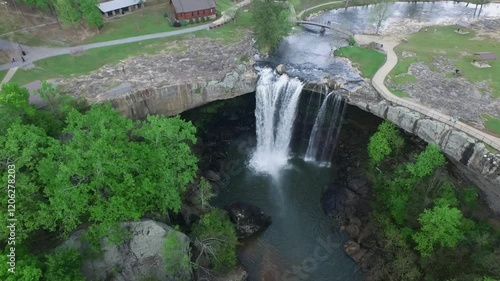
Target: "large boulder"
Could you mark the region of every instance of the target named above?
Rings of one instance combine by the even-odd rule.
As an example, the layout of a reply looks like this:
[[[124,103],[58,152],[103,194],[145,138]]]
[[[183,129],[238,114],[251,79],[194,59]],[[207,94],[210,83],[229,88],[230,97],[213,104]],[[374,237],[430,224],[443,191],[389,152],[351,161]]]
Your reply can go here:
[[[82,241],[82,237],[86,230],[79,231],[74,234],[60,247],[75,248],[80,250],[85,257],[82,267],[82,272],[87,280],[133,281],[140,280],[163,280],[168,281],[187,280],[191,280],[192,270],[190,267],[186,269],[178,269],[177,272],[167,272],[167,267],[164,255],[164,247],[166,236],[175,235],[180,243],[182,251],[186,253],[190,250],[189,246],[190,240],[186,235],[173,229],[165,224],[151,220],[144,220],[146,221],[122,223],[121,227],[131,232],[131,237],[119,245],[111,242],[106,238],[101,240],[102,255],[97,256],[86,255],[86,252],[89,247],[87,243]]]
[[[238,238],[245,238],[252,235],[257,232],[263,230],[269,226],[273,222],[270,216],[266,215],[257,207],[253,205],[241,202],[236,202],[226,207],[226,209],[229,213],[230,218],[232,222],[236,225],[237,234]]]
[[[283,64],[279,64],[276,68],[277,73],[281,75],[285,73],[285,66]]]
[[[334,184],[326,185],[323,193],[321,197],[321,204],[326,215],[335,217],[343,215],[345,211],[345,205],[346,195],[345,188]]]

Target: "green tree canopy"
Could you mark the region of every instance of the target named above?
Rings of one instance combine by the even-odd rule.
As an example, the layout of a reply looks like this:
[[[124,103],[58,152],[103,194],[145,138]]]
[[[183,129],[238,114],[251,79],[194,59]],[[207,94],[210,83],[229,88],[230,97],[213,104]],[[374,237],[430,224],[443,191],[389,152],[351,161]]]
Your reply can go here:
[[[463,217],[461,212],[459,209],[446,206],[436,206],[430,210],[426,210],[420,215],[419,220],[422,226],[419,232],[414,234],[413,238],[417,245],[416,249],[420,252],[422,256],[430,256],[436,245],[451,248],[455,247],[457,243],[463,239],[464,235],[460,229],[461,223]]]
[[[420,179],[426,176],[433,174],[436,169],[445,165],[446,161],[444,156],[441,152],[440,148],[436,144],[431,144],[427,146],[425,151],[418,155],[414,164],[408,164],[407,168],[414,178]]]
[[[285,2],[279,2],[271,0],[259,0],[254,2],[253,7],[253,19],[256,37],[258,45],[266,51],[269,51],[276,47],[283,38],[290,32],[291,28],[289,20],[289,12]]]
[[[390,156],[394,152],[399,152],[404,145],[404,140],[400,134],[397,127],[393,124],[388,121],[384,121],[378,128],[377,132],[371,137],[368,146],[368,152],[370,160],[372,164],[376,165],[383,161],[386,157]]]
[[[39,228],[68,234],[76,229],[81,223],[91,222],[90,232],[93,237],[104,237],[118,222],[138,219],[147,212],[164,214],[168,211],[179,211],[181,204],[181,197],[188,183],[194,179],[197,171],[197,159],[191,152],[189,145],[195,141],[195,127],[179,118],[148,117],[147,121],[135,122],[122,116],[108,105],[95,105],[85,114],[73,109],[67,117],[67,125],[59,139],[48,137],[43,130],[31,125],[14,124],[9,130],[7,135],[0,137],[0,155],[4,161],[13,162],[16,166],[19,186],[23,186],[23,193],[18,195],[22,216],[18,219],[19,228],[26,231],[19,231],[18,235],[27,234]],[[6,177],[6,166],[2,166],[2,174]],[[6,210],[6,204],[3,200],[0,204]],[[3,240],[6,234],[3,228],[1,234]]]

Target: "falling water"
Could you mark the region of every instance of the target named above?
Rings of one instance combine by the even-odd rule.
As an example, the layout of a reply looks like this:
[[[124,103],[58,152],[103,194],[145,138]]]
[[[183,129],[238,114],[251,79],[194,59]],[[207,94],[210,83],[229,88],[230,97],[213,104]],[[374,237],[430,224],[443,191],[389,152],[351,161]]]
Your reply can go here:
[[[341,95],[331,91],[324,100],[317,115],[311,134],[307,150],[305,156],[305,161],[315,162],[322,166],[329,166],[330,162],[342,123],[343,114],[345,109],[345,103],[342,98]]]
[[[256,171],[274,174],[283,166],[287,163],[289,146],[292,133],[292,127],[295,119],[299,97],[303,87],[303,83],[299,79],[289,77],[285,74],[278,77],[272,69],[266,68],[261,71],[256,91],[256,108],[255,112],[256,118],[257,148],[250,162],[251,165]]]

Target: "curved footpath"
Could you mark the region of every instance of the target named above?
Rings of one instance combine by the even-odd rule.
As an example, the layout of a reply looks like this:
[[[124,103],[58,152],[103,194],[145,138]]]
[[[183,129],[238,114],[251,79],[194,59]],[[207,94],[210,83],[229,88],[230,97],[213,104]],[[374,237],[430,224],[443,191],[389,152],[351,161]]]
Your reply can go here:
[[[72,47],[61,48],[39,47],[34,47],[23,45],[20,46],[28,54],[24,58],[28,61],[22,64],[17,57],[15,63],[11,63],[0,65],[0,70],[4,70],[16,67],[21,67],[27,64],[43,59],[60,55],[71,54],[72,52],[117,45],[147,40],[174,36],[193,32],[201,30],[205,30],[209,28],[210,24],[205,24],[198,26],[174,31],[151,34],[108,41]],[[12,48],[12,43],[6,40],[0,39],[0,49],[7,49]]]
[[[383,44],[383,48],[387,55],[387,58],[385,63],[376,73],[372,79],[372,84],[379,94],[389,101],[416,111],[431,118],[446,124],[469,135],[474,138],[482,142],[491,146],[500,152],[500,139],[461,122],[456,122],[452,121],[452,117],[439,112],[420,104],[407,100],[403,99],[392,94],[387,88],[384,83],[386,77],[395,66],[398,60],[397,56],[393,49],[399,44],[393,40],[377,36],[365,35],[354,35],[358,43],[365,44],[375,42]]]

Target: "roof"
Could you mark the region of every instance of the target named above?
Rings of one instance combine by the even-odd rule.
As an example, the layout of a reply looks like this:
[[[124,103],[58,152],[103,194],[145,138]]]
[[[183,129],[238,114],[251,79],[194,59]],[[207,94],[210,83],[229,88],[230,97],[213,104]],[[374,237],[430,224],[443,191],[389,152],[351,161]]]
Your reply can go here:
[[[128,7],[135,5],[140,4],[141,0],[111,0],[113,1],[104,2],[99,4],[98,6],[100,10],[104,13],[123,8]]]
[[[497,58],[496,54],[495,53],[487,52],[478,52],[474,54],[477,55],[482,59],[485,60],[496,60]]]
[[[190,12],[208,9],[212,8],[216,8],[216,4],[214,0],[172,0],[173,5],[176,12],[177,13]]]
[[[461,20],[460,20],[455,24],[463,27],[468,27],[472,24],[471,23]]]

